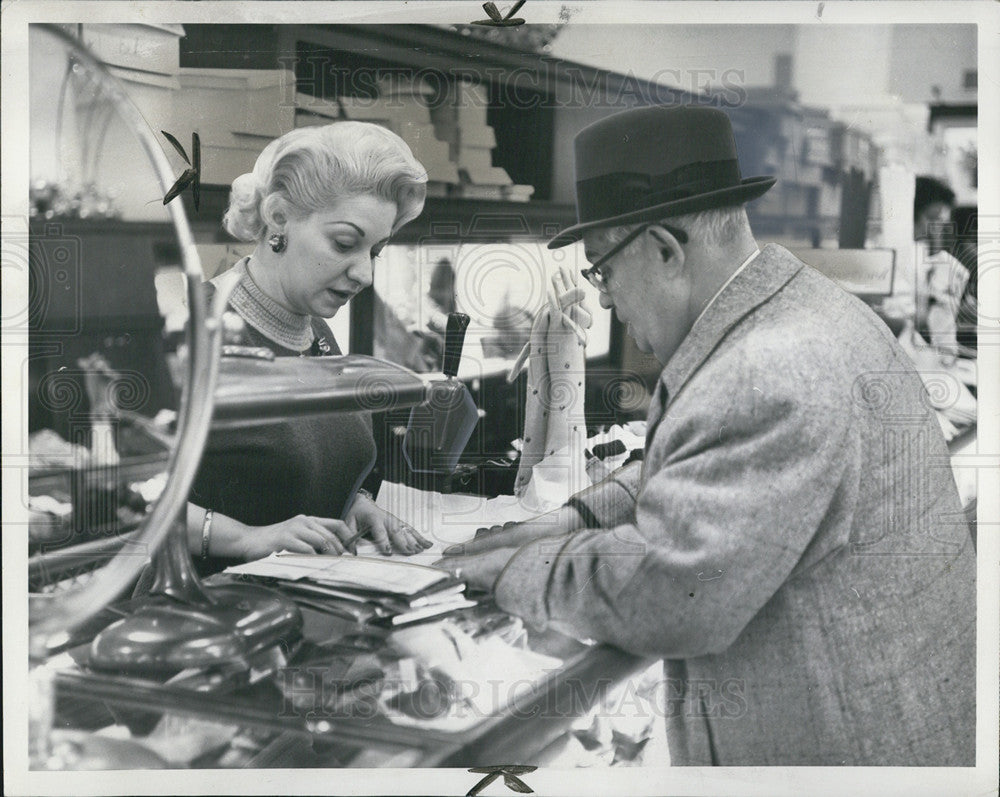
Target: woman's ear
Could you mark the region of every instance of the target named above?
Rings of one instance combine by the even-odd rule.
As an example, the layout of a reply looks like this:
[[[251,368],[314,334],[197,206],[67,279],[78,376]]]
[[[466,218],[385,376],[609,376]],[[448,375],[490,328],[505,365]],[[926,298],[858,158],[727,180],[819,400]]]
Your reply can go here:
[[[681,245],[674,236],[664,227],[657,225],[651,225],[647,233],[651,235],[658,249],[662,262],[668,266],[672,276],[684,270],[685,254]]]
[[[267,225],[268,231],[279,232],[283,232],[288,220],[289,216],[287,205],[283,197],[273,194],[266,198],[261,209],[261,217]]]

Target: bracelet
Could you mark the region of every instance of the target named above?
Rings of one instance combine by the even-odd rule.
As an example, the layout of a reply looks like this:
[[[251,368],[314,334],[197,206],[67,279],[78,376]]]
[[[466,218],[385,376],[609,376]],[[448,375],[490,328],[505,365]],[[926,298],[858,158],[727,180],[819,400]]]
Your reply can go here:
[[[211,532],[211,526],[214,514],[214,510],[208,509],[205,514],[203,522],[202,533],[201,552],[201,559],[208,559]]]
[[[356,494],[361,495],[372,501],[374,504],[375,498],[370,491],[363,487],[359,487],[356,492]]]

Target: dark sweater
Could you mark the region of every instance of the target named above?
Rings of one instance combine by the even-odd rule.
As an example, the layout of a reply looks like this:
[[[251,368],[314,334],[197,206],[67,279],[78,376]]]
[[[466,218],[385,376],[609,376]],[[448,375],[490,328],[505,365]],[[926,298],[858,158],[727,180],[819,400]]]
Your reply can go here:
[[[369,414],[341,413],[327,416],[311,416],[246,428],[211,432],[191,495],[193,503],[216,511],[250,525],[269,525],[300,514],[342,519],[357,490],[373,468],[376,455]],[[308,356],[342,353],[324,319],[312,318],[315,341]],[[281,347],[247,324],[243,333],[245,345],[269,347],[278,356],[301,356],[297,352]],[[214,289],[209,283],[205,285],[210,297]]]

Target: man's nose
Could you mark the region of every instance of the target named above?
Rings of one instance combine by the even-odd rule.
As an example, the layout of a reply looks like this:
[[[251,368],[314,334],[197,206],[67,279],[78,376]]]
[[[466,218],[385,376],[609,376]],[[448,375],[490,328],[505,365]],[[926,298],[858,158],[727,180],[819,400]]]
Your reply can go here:
[[[614,307],[614,303],[609,294],[605,292],[599,293],[599,302],[600,306],[604,309],[610,309]]]

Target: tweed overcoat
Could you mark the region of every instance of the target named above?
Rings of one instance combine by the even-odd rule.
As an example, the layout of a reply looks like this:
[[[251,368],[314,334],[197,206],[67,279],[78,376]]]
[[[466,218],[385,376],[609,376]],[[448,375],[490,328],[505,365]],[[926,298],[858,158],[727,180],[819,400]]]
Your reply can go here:
[[[664,660],[662,706],[673,764],[966,766],[974,763],[975,697],[975,553],[953,479],[946,445],[921,379],[884,324],[866,306],[777,245],[768,245],[714,300],[664,368],[650,406],[645,462],[619,471],[579,496],[595,527],[525,545],[514,554],[494,586],[498,605],[539,627],[552,626]]]

